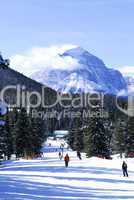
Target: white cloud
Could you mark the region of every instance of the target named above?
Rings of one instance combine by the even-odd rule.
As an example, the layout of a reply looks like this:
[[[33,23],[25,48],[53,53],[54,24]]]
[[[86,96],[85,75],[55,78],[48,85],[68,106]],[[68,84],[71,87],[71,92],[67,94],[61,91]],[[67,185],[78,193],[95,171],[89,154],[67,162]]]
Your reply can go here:
[[[123,75],[128,76],[134,76],[134,66],[121,66],[123,67],[119,67],[118,69]]]
[[[77,46],[71,45],[63,45],[61,46],[42,47],[35,47],[26,52],[22,54],[18,54],[11,57],[11,67],[16,70],[28,76],[29,76],[35,72],[44,69],[66,69],[70,70],[78,67],[81,65],[76,61],[78,60],[71,58],[73,57],[62,57],[58,55],[61,54],[65,52],[67,50],[75,47]]]

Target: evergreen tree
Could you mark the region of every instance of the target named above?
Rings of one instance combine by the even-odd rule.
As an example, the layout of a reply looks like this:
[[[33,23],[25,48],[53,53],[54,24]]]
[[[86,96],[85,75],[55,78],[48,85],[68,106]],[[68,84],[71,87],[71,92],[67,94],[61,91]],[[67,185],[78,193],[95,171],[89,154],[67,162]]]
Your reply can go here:
[[[33,155],[38,155],[40,153],[42,146],[42,145],[46,139],[47,135],[45,134],[44,121],[40,118],[31,118],[30,131],[32,134],[32,138],[31,138],[33,146],[32,152],[33,150]]]
[[[25,109],[23,108],[21,109],[16,125],[15,123],[14,132],[15,148],[17,157],[21,157],[20,156],[27,158],[32,156],[32,152],[33,146],[32,142],[31,138],[32,140],[32,135],[30,129],[30,120]]]
[[[84,148],[84,144],[83,139],[84,137],[82,127],[82,122],[80,117],[77,117],[75,120],[75,129],[73,131],[74,138],[73,145],[73,149],[77,151],[82,151]]]
[[[92,117],[91,119],[90,117],[89,123],[88,123],[86,128],[85,129],[85,151],[88,157],[95,156],[99,156],[107,158],[109,158],[108,138],[103,124],[102,120],[97,117]]]
[[[42,147],[42,145],[46,138],[44,125],[44,121],[40,118],[33,118],[29,115],[27,113],[25,109],[23,108],[20,113],[17,121],[14,128],[14,137],[15,149],[17,156],[18,157],[33,158],[39,154]]]
[[[83,138],[84,138],[82,126],[82,120],[81,116],[77,116],[73,121],[73,126],[69,131],[69,133],[67,139],[68,143],[71,148],[72,149],[78,151],[82,151],[84,149],[84,145]]]
[[[114,139],[115,152],[120,154],[121,159],[122,157],[122,152],[123,154],[126,150],[126,128],[127,128],[126,126],[126,122],[123,120],[119,120],[116,125],[115,132],[113,139]]]
[[[6,148],[6,142],[5,137],[6,139],[6,133],[5,126],[4,125],[0,125],[0,156],[1,160],[3,158],[5,158]]]
[[[74,138],[73,149],[77,151],[82,151],[84,147],[83,136],[83,132],[80,128],[76,128],[78,129],[74,130],[74,135],[75,137]]]
[[[11,155],[13,152],[12,136],[9,123],[9,117],[7,113],[5,120],[5,124],[1,125],[0,126],[0,154],[4,156],[4,158],[7,158],[9,160],[11,156]]]
[[[127,131],[126,146],[126,155],[129,156],[130,156],[130,153],[134,158],[134,117],[129,117],[128,122]]]
[[[74,137],[75,133],[75,132],[72,128],[71,130],[70,128],[69,133],[66,137],[67,142],[71,149],[74,150],[74,141],[75,135]]]
[[[6,142],[5,155],[6,155],[8,160],[9,160],[13,152],[13,142],[12,131],[10,125],[9,115],[7,113],[5,123],[5,144]]]

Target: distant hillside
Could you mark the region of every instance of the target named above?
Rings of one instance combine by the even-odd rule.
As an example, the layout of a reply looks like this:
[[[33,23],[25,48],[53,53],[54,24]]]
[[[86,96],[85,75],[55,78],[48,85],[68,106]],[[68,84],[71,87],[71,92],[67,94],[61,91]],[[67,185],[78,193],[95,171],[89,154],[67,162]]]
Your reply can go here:
[[[20,73],[8,67],[4,67],[4,69],[2,65],[0,65],[0,91],[7,86],[13,85],[15,86],[19,85],[21,86],[25,86],[25,91],[29,91],[30,92],[35,91],[40,93],[41,95],[43,84],[39,83],[32,79],[27,77]],[[50,88],[46,87],[44,91],[45,95],[45,100],[50,103],[52,101],[52,97],[55,96],[56,92]],[[9,99],[10,101],[10,103],[12,103],[16,101],[16,92],[13,88],[12,90],[8,90],[6,94],[6,100]]]
[[[41,91],[42,84],[39,83],[31,79],[16,71],[8,67],[9,68],[4,68],[4,69],[0,67],[0,89],[4,88],[6,86],[11,85],[15,85],[19,84],[23,86],[24,85],[25,85],[27,90],[31,91],[35,90],[37,91]]]

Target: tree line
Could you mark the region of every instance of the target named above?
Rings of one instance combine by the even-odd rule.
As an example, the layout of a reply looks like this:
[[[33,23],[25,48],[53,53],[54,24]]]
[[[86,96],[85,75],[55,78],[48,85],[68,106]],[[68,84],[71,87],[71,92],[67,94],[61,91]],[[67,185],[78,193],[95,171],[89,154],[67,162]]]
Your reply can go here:
[[[38,155],[39,155],[42,147],[43,142],[45,141],[46,137],[43,120],[40,118],[32,118],[32,116],[28,113],[27,112],[25,108],[23,108],[18,112],[16,108],[12,113],[8,113],[5,118],[5,125],[1,125],[0,128],[0,157],[3,158],[10,159],[12,154],[15,154],[17,158],[22,157],[29,159],[33,158]]]
[[[126,157],[134,157],[134,117],[129,117],[124,115],[118,111],[117,110],[118,113],[114,110],[112,114],[107,119],[96,116],[87,119],[77,118],[75,120],[74,127],[70,130],[69,134],[66,139],[67,139],[68,143],[72,149],[78,151],[85,152],[87,157],[97,156],[100,157],[110,159],[112,154],[119,154],[122,159],[122,157],[123,153]]]
[[[73,119],[65,118],[61,118],[59,121],[58,126],[56,126],[57,122],[57,118],[51,119],[43,119],[39,117],[33,118],[31,113],[33,111],[26,112],[28,111],[24,108],[19,109],[15,108],[5,116],[5,125],[0,127],[0,155],[2,158],[3,154],[9,160],[12,154],[16,154],[16,157],[32,158],[39,154],[41,150],[43,142],[46,140],[48,132],[52,132],[57,129],[64,129],[69,130],[69,134],[66,138],[69,145],[74,150],[85,152],[88,157],[97,156],[106,158],[110,158],[111,155],[115,153],[119,153],[121,158],[123,153],[127,156],[134,156],[134,117],[130,117],[124,114],[116,108],[114,102],[114,98],[106,96],[105,109],[108,113],[108,118],[97,116],[96,115],[88,118],[83,118],[83,116],[76,117]],[[94,113],[98,113],[98,110],[103,109],[100,107],[93,108]],[[126,101],[120,100],[122,105],[126,106]],[[90,108],[86,108],[87,110]],[[81,112],[83,110],[79,110]]]

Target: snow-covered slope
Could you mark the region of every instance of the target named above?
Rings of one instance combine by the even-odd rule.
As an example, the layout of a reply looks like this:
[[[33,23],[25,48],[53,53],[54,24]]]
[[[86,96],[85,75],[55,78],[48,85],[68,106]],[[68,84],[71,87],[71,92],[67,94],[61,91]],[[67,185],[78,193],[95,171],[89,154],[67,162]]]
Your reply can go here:
[[[80,200],[107,200],[105,199],[114,200],[133,200],[134,198],[134,168],[133,170],[134,160],[132,159],[127,159],[129,177],[123,177],[121,168],[122,162],[119,158],[115,158],[111,160],[102,159],[93,157],[89,159],[82,153],[82,160],[79,160],[76,155],[76,152],[69,151],[70,160],[69,167],[65,168],[63,160],[59,160],[58,156],[58,152],[54,153],[45,153],[44,158],[35,160],[20,160],[12,162],[6,163],[0,166],[0,200],[55,200],[53,199],[62,200],[71,200],[75,199]],[[56,144],[50,141],[52,145],[52,149]],[[56,145],[59,146],[59,143]]]
[[[65,93],[70,92],[74,93],[81,92],[102,91],[106,93],[110,93],[115,94],[119,91],[123,89],[126,89],[126,83],[120,72],[116,70],[112,69],[106,67],[102,60],[91,54],[87,51],[80,47],[79,47],[68,50],[61,55],[59,56],[63,58],[70,57],[76,60],[78,64],[78,66],[77,66],[71,70],[69,69],[54,69],[52,68],[45,70],[42,67],[42,71],[39,71],[32,75],[32,78],[46,85],[47,85],[56,90]]]

